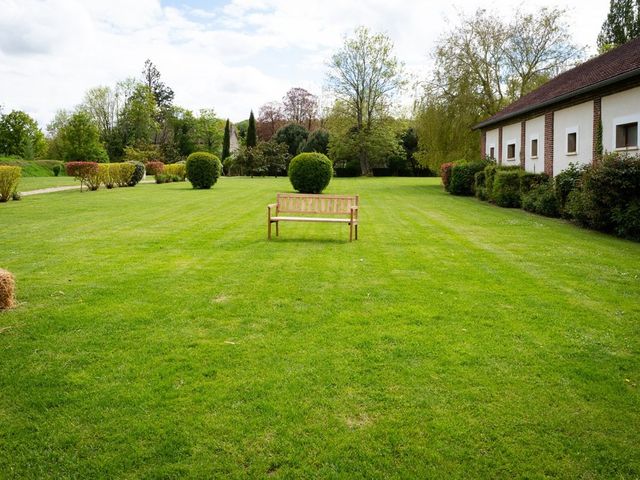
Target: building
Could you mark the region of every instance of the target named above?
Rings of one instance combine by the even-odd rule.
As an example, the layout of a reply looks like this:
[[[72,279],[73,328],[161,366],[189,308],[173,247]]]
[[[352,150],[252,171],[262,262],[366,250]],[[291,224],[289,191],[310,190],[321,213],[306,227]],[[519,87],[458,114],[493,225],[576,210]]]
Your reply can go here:
[[[492,157],[501,165],[518,165],[530,172],[545,172],[551,175],[557,175],[571,163],[586,164],[599,160],[601,152],[627,151],[638,152],[638,125],[640,121],[640,37],[611,51],[601,55],[559,75],[474,127],[481,130],[481,151],[484,156]]]

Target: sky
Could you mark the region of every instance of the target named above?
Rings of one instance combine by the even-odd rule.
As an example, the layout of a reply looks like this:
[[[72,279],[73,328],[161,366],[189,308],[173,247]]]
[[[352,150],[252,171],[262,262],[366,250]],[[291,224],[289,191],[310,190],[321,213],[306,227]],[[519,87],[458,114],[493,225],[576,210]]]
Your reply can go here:
[[[458,15],[485,8],[507,18],[518,8],[531,13],[544,6],[565,8],[574,42],[593,54],[597,35],[608,11],[609,0],[470,0],[464,1],[396,0],[63,0],[0,0],[0,103],[5,113],[14,109],[27,111],[44,128],[58,109],[73,109],[81,102],[86,91],[95,86],[113,86],[117,81],[140,75],[146,58],[151,59],[160,71],[164,82],[175,91],[175,104],[195,111],[212,107],[219,117],[239,122],[266,102],[280,100],[290,87],[302,87],[322,97],[328,61],[349,34],[362,25],[387,34],[394,42],[396,56],[405,63],[407,72],[415,78],[426,78],[431,66],[430,55],[439,37],[454,25]]]

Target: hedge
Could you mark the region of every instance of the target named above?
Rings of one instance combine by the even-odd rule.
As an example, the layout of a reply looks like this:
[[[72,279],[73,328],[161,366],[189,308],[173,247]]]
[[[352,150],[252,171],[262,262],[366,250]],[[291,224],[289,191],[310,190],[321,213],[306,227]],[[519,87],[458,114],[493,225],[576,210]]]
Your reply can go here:
[[[440,167],[441,178],[445,191],[449,191],[450,182],[452,169],[455,164],[452,162],[447,163],[443,163]]]
[[[518,171],[497,170],[493,182],[492,197],[496,204],[496,205],[507,208],[517,208],[521,206],[520,185],[520,176]]]
[[[548,181],[547,182],[533,187],[529,192],[522,194],[522,208],[527,211],[549,217],[558,217],[560,213],[557,196],[552,182]]]
[[[520,191],[522,195],[529,193],[532,189],[541,185],[548,183],[550,179],[549,175],[545,173],[532,173],[524,171],[520,171]]]
[[[165,167],[164,163],[157,161],[149,161],[145,163],[146,173],[149,175],[156,175],[163,172],[164,167]]]
[[[452,195],[469,196],[474,195],[475,189],[475,173],[482,171],[486,167],[486,163],[482,161],[475,161],[477,162],[462,163],[453,165],[450,171],[450,177],[448,185],[448,190]]]
[[[170,164],[164,166],[162,173],[171,177],[172,178],[177,177],[178,181],[184,181],[186,178],[186,165],[183,163],[176,163]]]
[[[99,173],[98,164],[97,162],[67,162],[65,165],[67,175],[72,176],[79,180],[81,184],[81,192],[83,185],[87,185],[92,190],[96,190],[95,184],[95,180]]]
[[[479,199],[484,201],[488,199],[487,193],[486,182],[486,173],[484,169],[475,173],[474,178],[474,184],[475,196]]]

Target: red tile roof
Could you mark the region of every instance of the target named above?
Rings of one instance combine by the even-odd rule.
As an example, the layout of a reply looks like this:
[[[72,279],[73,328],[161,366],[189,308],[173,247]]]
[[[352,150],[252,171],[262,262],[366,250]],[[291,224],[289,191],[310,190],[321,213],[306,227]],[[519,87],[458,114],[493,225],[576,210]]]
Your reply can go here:
[[[621,46],[587,61],[557,76],[533,91],[522,97],[491,117],[475,126],[474,129],[485,127],[530,111],[540,107],[549,105],[565,99],[571,96],[593,90],[601,86],[636,75],[640,75],[640,37]]]

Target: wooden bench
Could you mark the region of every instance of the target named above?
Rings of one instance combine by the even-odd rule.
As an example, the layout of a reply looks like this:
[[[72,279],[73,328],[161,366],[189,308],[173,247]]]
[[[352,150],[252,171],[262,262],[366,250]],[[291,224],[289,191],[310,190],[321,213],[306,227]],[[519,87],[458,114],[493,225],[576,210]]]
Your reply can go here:
[[[350,228],[349,240],[353,241],[355,229],[355,240],[358,238],[358,206],[359,196],[353,195],[294,194],[277,193],[277,203],[267,205],[268,213],[268,239],[271,239],[272,224],[275,223],[277,237],[279,233],[279,223],[285,221],[343,223],[348,224]],[[322,217],[313,215],[330,215],[333,217]],[[280,214],[297,214],[290,216],[284,216]]]

